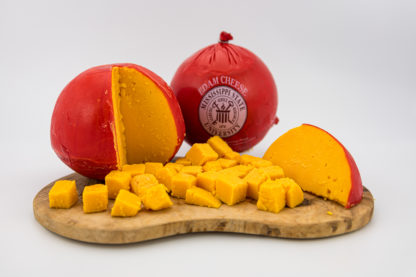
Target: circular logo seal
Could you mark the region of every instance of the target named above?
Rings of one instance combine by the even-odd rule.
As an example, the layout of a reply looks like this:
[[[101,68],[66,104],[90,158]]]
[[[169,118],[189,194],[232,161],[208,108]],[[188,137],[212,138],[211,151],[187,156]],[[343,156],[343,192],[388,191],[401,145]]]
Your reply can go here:
[[[243,97],[235,90],[227,86],[218,86],[213,88],[204,94],[199,105],[199,119],[204,129],[211,135],[217,135],[224,138],[229,137],[237,133],[243,126],[246,120],[247,114],[247,106]]]

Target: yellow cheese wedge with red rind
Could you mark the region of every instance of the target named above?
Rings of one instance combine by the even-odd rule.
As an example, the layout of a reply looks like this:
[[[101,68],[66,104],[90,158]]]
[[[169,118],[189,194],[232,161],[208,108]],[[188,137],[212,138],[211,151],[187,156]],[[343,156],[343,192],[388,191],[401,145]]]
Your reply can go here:
[[[350,154],[340,142],[327,132],[315,126],[304,124],[296,128],[290,130],[277,139],[269,148],[263,157],[282,167],[286,176],[292,178],[304,190],[335,201],[348,208],[359,203],[362,198],[363,189],[360,174],[354,160]]]

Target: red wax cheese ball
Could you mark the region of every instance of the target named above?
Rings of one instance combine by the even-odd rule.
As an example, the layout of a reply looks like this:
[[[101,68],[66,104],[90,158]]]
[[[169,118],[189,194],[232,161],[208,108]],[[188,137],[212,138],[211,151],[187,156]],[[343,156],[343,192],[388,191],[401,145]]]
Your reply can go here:
[[[347,208],[349,208],[359,203],[362,199],[363,189],[360,174],[356,164],[352,156],[347,150],[337,139],[327,132],[315,126],[307,124],[304,124],[296,128],[290,130],[277,139],[269,148],[263,157],[282,167],[286,176],[295,180],[304,190],[337,202]]]
[[[220,42],[207,47],[197,52],[186,60],[178,69],[171,83],[172,88],[181,106],[185,121],[187,133],[185,139],[189,144],[206,142],[209,137],[217,135],[223,138],[235,151],[242,152],[252,147],[261,141],[273,124],[278,122],[276,115],[277,103],[277,89],[271,73],[265,65],[255,54],[244,48],[228,43],[232,36],[224,31],[220,37]]]
[[[175,96],[169,86],[158,76],[146,68],[133,64],[112,64],[95,67],[87,70],[76,77],[63,89],[56,103],[51,122],[51,141],[53,149],[61,160],[75,171],[90,178],[103,179],[111,170],[120,169],[123,164],[143,163],[148,161],[159,162],[166,162],[173,158],[183,141],[185,130],[184,123],[180,108]]]

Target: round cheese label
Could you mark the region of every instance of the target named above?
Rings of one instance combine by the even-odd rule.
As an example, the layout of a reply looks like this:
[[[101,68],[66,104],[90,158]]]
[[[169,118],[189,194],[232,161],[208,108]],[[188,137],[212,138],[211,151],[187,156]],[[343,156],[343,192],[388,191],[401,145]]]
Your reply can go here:
[[[224,138],[229,137],[239,132],[244,125],[247,117],[247,105],[242,95],[234,89],[228,86],[218,86],[211,89],[204,94],[199,105],[199,120],[205,130],[212,136],[217,135]]]

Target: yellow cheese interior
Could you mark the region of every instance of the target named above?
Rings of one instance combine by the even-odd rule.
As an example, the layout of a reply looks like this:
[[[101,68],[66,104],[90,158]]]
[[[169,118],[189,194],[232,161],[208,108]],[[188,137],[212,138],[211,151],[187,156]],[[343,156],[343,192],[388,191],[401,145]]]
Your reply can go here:
[[[173,154],[177,145],[177,132],[175,122],[167,100],[163,92],[154,82],[140,72],[135,69],[126,67],[114,67],[112,71],[112,93],[115,122],[115,141],[117,156],[117,161],[120,169],[125,163],[132,164],[142,163],[150,161],[155,162],[167,162]]]
[[[277,139],[265,153],[264,158],[282,167],[285,173],[285,175],[293,179],[300,185],[303,190],[308,191],[323,197],[334,200],[344,205],[347,203],[351,186],[351,174],[344,150],[340,144],[326,132],[312,126],[307,125],[303,125],[289,131]]]

